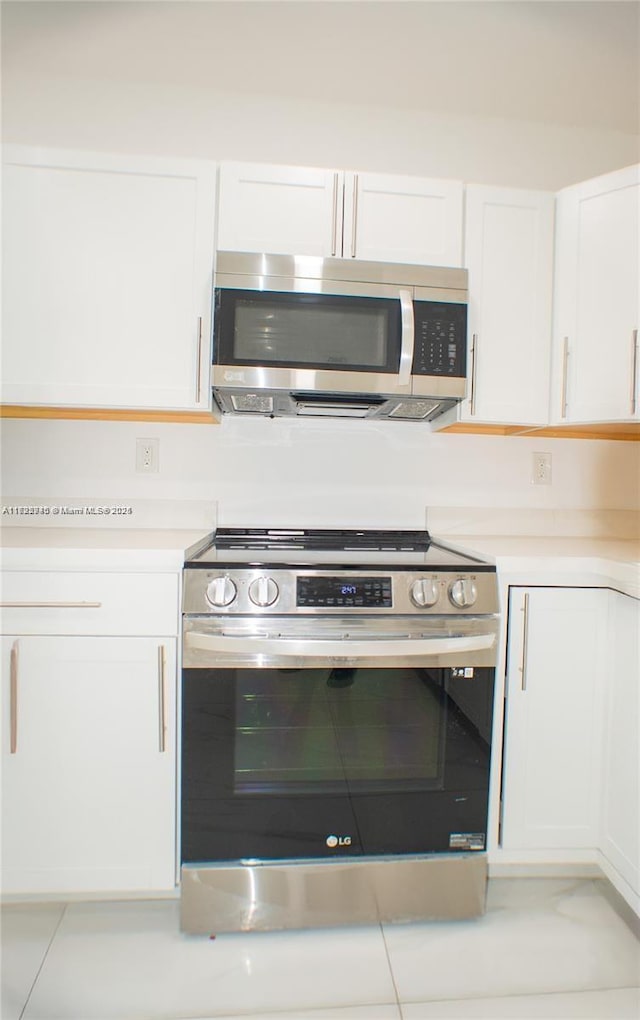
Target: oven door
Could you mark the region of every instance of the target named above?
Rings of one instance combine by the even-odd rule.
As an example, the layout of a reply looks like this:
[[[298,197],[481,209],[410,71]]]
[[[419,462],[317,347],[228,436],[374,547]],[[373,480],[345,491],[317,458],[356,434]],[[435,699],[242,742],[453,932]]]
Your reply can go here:
[[[496,618],[358,620],[324,619],[306,620],[185,618],[182,702],[182,863],[465,852],[485,849],[497,623]]]

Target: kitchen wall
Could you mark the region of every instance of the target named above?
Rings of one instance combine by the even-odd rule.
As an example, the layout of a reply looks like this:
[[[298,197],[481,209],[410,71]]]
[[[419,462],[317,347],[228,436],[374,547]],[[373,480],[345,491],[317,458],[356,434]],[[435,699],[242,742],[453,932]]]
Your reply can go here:
[[[617,71],[625,68],[624,25],[601,10],[618,8],[625,17],[633,5],[605,4],[187,4],[69,3],[3,3],[3,130],[5,140],[36,145],[211,158],[287,162],[427,175],[552,190],[638,160],[638,136]],[[214,426],[6,420],[2,430],[4,502],[35,497],[128,500],[216,500],[223,523],[423,524],[424,505],[557,510],[638,509],[639,456],[634,443],[435,435],[418,425],[398,423],[235,421]],[[160,473],[150,476],[135,475],[135,436],[160,438]],[[532,451],[553,453],[552,485],[531,485]],[[179,7],[209,21],[195,37],[180,31]],[[373,39],[374,8],[398,10],[387,32]],[[409,19],[425,15],[439,19],[439,34],[418,33]],[[312,15],[317,19],[297,40],[290,33]],[[339,7],[344,29],[337,33],[329,22]],[[404,78],[403,64],[432,78]],[[540,13],[545,9],[554,22],[545,35]],[[595,15],[591,40],[579,34]],[[327,49],[309,42],[327,31]],[[585,98],[592,79],[596,85],[591,103]],[[528,60],[528,79],[517,70]]]
[[[523,522],[534,519],[526,511],[556,511],[570,531],[593,509],[639,510],[640,452],[637,444],[626,442],[515,438],[433,434],[417,423],[247,421],[233,418],[219,426],[49,421],[5,421],[3,428],[3,504],[38,498],[63,501],[72,497],[94,503],[145,501],[209,501],[218,503],[219,521],[224,524],[281,524],[423,526],[425,507],[512,509],[514,519],[500,525],[519,530],[517,510]],[[135,438],[158,437],[160,448],[160,472],[155,475],[135,474]],[[532,452],[552,453],[552,485],[532,485]],[[129,523],[145,523],[137,515]],[[444,530],[440,513],[437,528]],[[574,522],[569,511],[579,511]]]

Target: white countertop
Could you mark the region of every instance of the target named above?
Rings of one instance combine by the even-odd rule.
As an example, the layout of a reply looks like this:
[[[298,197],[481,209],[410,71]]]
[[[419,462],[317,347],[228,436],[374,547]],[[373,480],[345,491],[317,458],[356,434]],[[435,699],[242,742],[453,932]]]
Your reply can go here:
[[[0,557],[1,567],[6,570],[145,570],[149,571],[180,570],[186,558],[190,557],[211,540],[212,530],[182,529],[115,529],[10,527],[2,530]]]
[[[211,541],[211,530],[183,529],[117,529],[10,527],[2,530],[0,560],[3,570],[74,570],[147,571],[180,570],[185,560]],[[496,563],[499,574],[511,584],[546,584],[611,587],[640,599],[640,541],[634,540],[570,537],[451,535],[439,532],[437,538],[447,544]]]
[[[577,585],[611,587],[640,599],[640,541],[636,540],[583,537],[499,536],[457,534],[449,536],[441,533],[439,539],[471,554],[495,562],[500,575],[512,584],[536,584]]]

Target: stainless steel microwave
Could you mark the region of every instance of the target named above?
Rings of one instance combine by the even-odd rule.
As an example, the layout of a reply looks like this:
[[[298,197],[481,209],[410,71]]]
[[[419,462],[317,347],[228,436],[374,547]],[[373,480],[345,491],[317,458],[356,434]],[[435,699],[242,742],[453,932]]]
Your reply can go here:
[[[223,413],[256,416],[315,416],[429,421],[464,398],[466,381],[467,270],[316,257],[218,252],[214,285],[214,348],[212,383],[214,399]]]

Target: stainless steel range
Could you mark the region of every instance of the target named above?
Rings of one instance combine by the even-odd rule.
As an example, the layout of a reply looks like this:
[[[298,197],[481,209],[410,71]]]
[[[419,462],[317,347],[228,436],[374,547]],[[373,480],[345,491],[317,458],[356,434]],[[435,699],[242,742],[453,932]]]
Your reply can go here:
[[[478,915],[485,908],[487,811],[495,668],[499,622],[495,567],[432,540],[427,532],[218,529],[213,545],[185,565],[183,607],[181,909],[182,929],[194,934]]]

